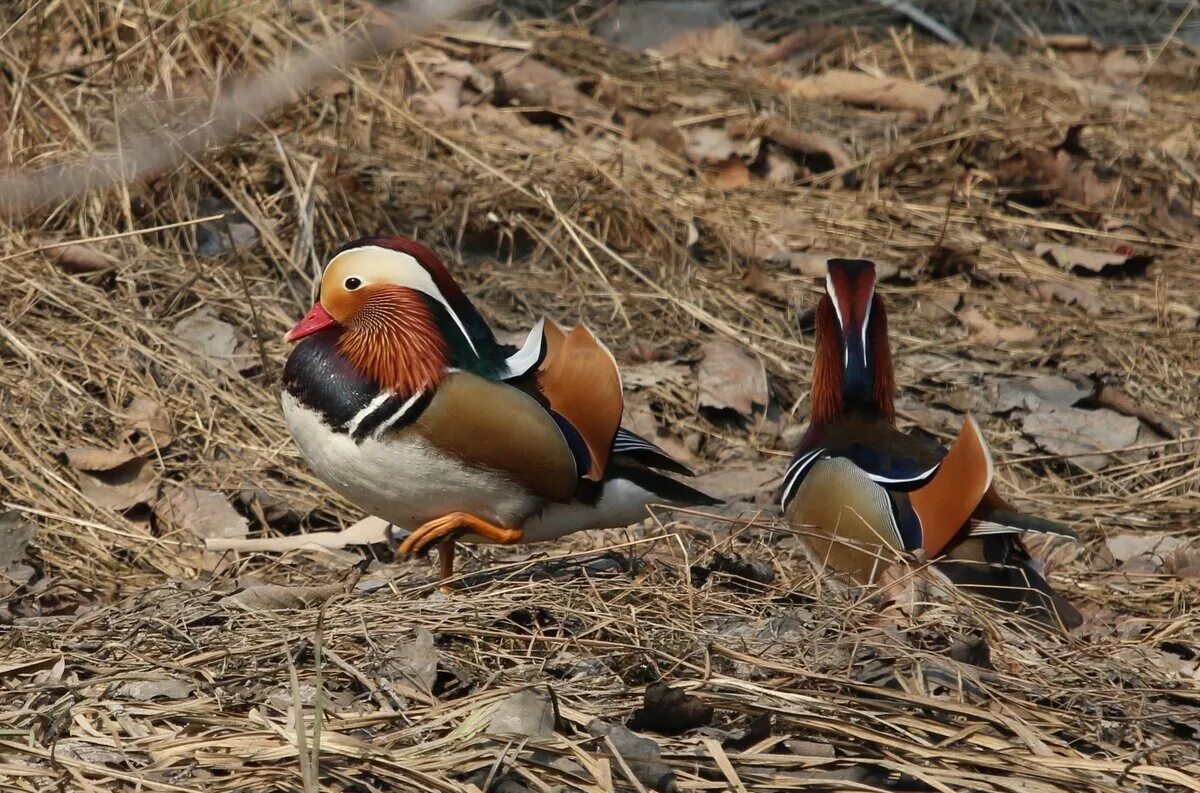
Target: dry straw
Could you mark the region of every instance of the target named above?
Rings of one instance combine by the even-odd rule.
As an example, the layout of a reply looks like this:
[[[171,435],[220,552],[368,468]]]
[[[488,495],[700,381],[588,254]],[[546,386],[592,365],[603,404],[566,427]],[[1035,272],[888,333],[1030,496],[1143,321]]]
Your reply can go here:
[[[593,718],[623,722],[655,679],[682,685],[717,711],[713,731],[658,738],[679,790],[1167,791],[1200,789],[1195,661],[1200,652],[1195,579],[1114,569],[1096,555],[1107,536],[1150,529],[1195,537],[1200,471],[1185,430],[1200,423],[1196,227],[1163,215],[1157,195],[1189,203],[1196,189],[1195,56],[1179,44],[1135,50],[1153,113],[1096,98],[1051,49],[986,53],[927,42],[909,33],[837,32],[806,68],[909,77],[953,92],[953,101],[931,121],[828,101],[792,101],[745,62],[630,56],[570,28],[546,24],[437,33],[359,65],[319,61],[333,76],[245,126],[199,98],[236,75],[256,74],[369,24],[370,8],[299,2],[100,4],[57,0],[34,4],[0,31],[7,159],[24,170],[74,174],[71,164],[211,110],[219,121],[178,165],[140,155],[115,172],[149,171],[144,179],[70,197],[65,185],[6,197],[10,204],[52,199],[6,219],[0,265],[0,496],[38,526],[30,556],[41,577],[0,604],[14,621],[0,629],[0,775],[7,790],[470,790],[490,776],[517,790],[636,790],[647,784],[584,729]],[[285,328],[307,308],[320,258],[338,241],[375,231],[415,234],[442,251],[499,329],[516,332],[541,314],[586,320],[628,363],[635,338],[687,363],[709,337],[731,338],[764,359],[785,427],[804,418],[812,341],[795,326],[818,292],[815,280],[775,262],[759,263],[787,301],[748,291],[742,283],[755,241],[871,257],[898,266],[904,278],[882,289],[891,306],[904,418],[947,434],[971,396],[995,376],[1087,371],[1117,382],[1140,404],[1183,425],[1183,439],[1147,437],[1090,473],[1031,446],[1014,417],[983,415],[1004,485],[1021,505],[1078,527],[1084,543],[1051,552],[1051,580],[1093,618],[1092,632],[1062,637],[947,594],[914,615],[877,616],[871,596],[817,577],[770,513],[736,522],[670,514],[647,528],[578,538],[558,549],[558,576],[531,575],[538,565],[513,551],[482,551],[473,566],[493,570],[466,594],[448,598],[432,591],[425,562],[374,565],[360,581],[350,551],[204,557],[194,537],[141,507],[122,514],[93,505],[57,452],[73,448],[117,449],[135,396],[163,405],[175,438],[146,452],[164,493],[182,484],[245,497],[252,526],[291,507],[307,530],[335,528],[357,517],[307,472],[288,441],[276,398]],[[787,184],[716,190],[684,158],[630,137],[625,118],[663,112],[685,128],[769,117],[842,142],[850,164]],[[482,64],[499,51],[526,53],[577,78],[590,104],[540,114],[493,107],[486,90],[451,115],[419,114],[408,99],[431,88],[450,59]],[[747,433],[699,416],[691,373],[682,384],[664,379],[631,396],[685,437],[717,479],[750,467],[781,471],[790,436],[768,421]],[[992,176],[1005,157],[1058,145],[1073,124],[1099,169],[1122,186],[1104,209],[1006,203]],[[1036,242],[1147,249],[1158,257],[1145,277],[1080,280],[1034,254]],[[491,710],[528,686],[554,689],[558,732],[534,738],[488,735]],[[699,586],[685,572],[731,550],[765,562],[777,575],[766,591],[744,593],[717,575]],[[215,366],[175,329],[196,316],[228,322],[240,340],[238,365]],[[209,258],[196,253],[204,218],[233,210],[257,243]],[[964,296],[993,328],[1031,327],[1037,344],[984,343],[949,309]],[[221,599],[263,582],[289,586],[294,604],[327,599],[325,607],[282,611]],[[433,632],[439,664],[433,686],[393,662],[408,653],[419,628]],[[1097,311],[1042,300],[1036,284],[1082,285]],[[967,255],[972,273],[935,277],[948,251]],[[80,268],[59,244],[82,240],[101,263]],[[758,740],[730,741],[763,713],[774,726]],[[609,545],[640,562],[631,569],[586,552]]]

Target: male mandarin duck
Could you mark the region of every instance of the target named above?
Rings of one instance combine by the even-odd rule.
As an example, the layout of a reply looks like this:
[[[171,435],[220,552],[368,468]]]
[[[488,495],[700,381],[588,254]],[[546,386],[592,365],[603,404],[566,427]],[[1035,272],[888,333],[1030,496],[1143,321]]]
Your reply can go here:
[[[1012,608],[1029,606],[1042,621],[1056,619],[1069,628],[1083,621],[1074,607],[1051,589],[1022,543],[1022,534],[1035,533],[1074,536],[1068,528],[1050,521],[1019,514],[996,491],[991,455],[976,423],[969,415],[949,451],[935,442],[901,432],[895,426],[895,383],[884,302],[875,292],[875,264],[864,260],[832,259],[828,264],[825,293],[817,307],[810,424],[783,479],[781,505],[790,524],[816,533],[807,540],[814,559],[848,575],[859,583],[871,583],[894,554],[924,552],[936,571],[963,588],[980,593]]]
[[[509,544],[550,540],[585,529],[628,526],[645,518],[647,504],[709,505],[721,502],[662,473],[692,474],[652,443],[621,427],[624,394],[613,354],[582,325],[566,333],[551,321],[539,320],[520,349],[501,343],[431,249],[406,237],[370,237],[352,242],[337,250],[322,275],[320,299],[285,338],[297,344],[284,367],[282,404],[286,422],[302,455],[322,480],[357,506],[411,532],[398,550],[419,555],[438,545],[443,580],[452,576],[455,540]]]

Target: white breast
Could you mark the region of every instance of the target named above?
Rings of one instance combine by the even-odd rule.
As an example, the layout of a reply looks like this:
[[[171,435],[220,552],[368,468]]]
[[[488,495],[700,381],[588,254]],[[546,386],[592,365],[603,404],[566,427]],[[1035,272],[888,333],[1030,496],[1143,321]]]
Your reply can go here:
[[[467,465],[429,445],[424,439],[412,433],[382,441],[368,438],[357,444],[347,434],[333,432],[317,412],[310,410],[285,391],[282,398],[284,416],[297,447],[314,472],[334,490],[364,510],[409,531],[430,520],[455,511],[465,511],[503,527],[516,527],[543,503],[530,490],[508,478]]]

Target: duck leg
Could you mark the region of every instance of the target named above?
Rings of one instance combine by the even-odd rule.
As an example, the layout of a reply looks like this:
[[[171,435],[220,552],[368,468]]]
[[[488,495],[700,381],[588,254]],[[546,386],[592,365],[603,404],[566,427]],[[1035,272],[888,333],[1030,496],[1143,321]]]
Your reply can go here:
[[[437,544],[441,561],[440,577],[443,581],[452,576],[455,540],[463,534],[475,534],[497,544],[509,545],[521,542],[525,536],[523,530],[500,527],[478,517],[464,512],[454,512],[430,521],[415,529],[399,546],[399,553],[421,555]]]

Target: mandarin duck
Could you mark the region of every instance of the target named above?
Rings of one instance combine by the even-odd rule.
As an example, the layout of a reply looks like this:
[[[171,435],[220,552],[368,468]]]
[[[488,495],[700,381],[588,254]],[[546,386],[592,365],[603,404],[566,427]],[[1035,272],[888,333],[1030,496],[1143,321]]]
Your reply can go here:
[[[1035,617],[1073,627],[1083,621],[1077,609],[1052,590],[1021,541],[1024,534],[1074,535],[1065,525],[1019,513],[996,491],[991,455],[975,421],[969,415],[949,450],[930,440],[901,432],[895,425],[895,382],[884,301],[875,291],[875,264],[864,260],[832,259],[817,309],[810,423],[784,476],[780,502],[790,525],[809,532],[806,542],[813,560],[843,573],[859,584],[873,583],[890,560],[903,553],[931,559],[933,570],[966,590],[982,594],[1014,610],[1030,606]]]
[[[420,554],[438,546],[442,581],[452,576],[455,540],[509,544],[551,540],[585,529],[623,527],[645,519],[649,503],[697,506],[721,502],[666,475],[692,473],[651,442],[620,426],[623,412],[622,383],[613,354],[582,325],[566,333],[551,321],[538,321],[520,348],[502,344],[432,250],[411,239],[373,236],[348,243],[335,252],[322,275],[319,300],[284,339],[297,343],[284,366],[282,404],[286,422],[303,458],[326,484],[362,509],[411,532],[398,547],[401,553]]]

